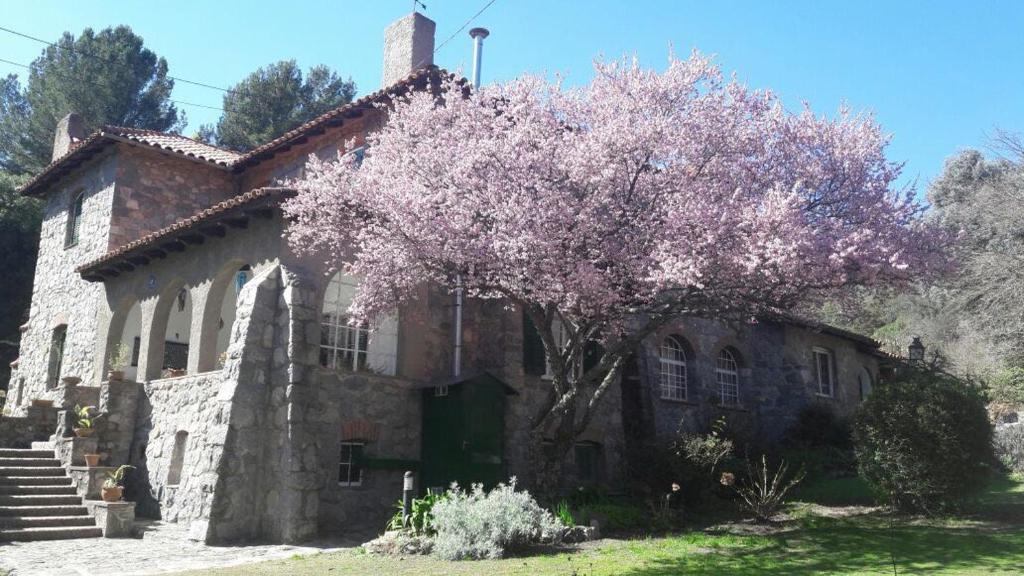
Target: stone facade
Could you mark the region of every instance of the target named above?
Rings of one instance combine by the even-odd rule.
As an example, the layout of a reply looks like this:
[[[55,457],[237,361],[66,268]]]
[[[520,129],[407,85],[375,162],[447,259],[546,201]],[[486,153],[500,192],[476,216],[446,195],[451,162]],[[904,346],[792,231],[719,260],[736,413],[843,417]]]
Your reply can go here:
[[[67,415],[62,424],[28,405],[36,398],[50,398],[64,411],[83,401],[98,405],[96,446],[108,467],[132,463],[127,492],[140,514],[186,524],[191,538],[211,542],[262,540],[297,543],[319,533],[380,529],[401,494],[403,472],[422,469],[430,389],[454,378],[454,296],[426,283],[413,301],[395,311],[394,362],[383,374],[352,366],[326,368],[320,361],[322,339],[330,338],[323,311],[331,276],[348,254],[296,254],[286,243],[287,222],[274,202],[234,213],[230,221],[213,222],[154,250],[86,282],[75,268],[226,199],[299,176],[308,157],[332,158],[350,142],[360,145],[383,120],[379,108],[346,111],[306,135],[228,166],[219,166],[117,141],[48,187],[32,307],[9,404],[50,428],[39,432],[67,434]],[[566,466],[566,487],[592,481],[615,491],[626,486],[636,435],[651,441],[668,439],[681,426],[703,426],[723,410],[749,421],[758,435],[777,439],[803,405],[818,400],[846,412],[860,400],[855,383],[862,369],[876,378],[879,363],[868,341],[780,322],[738,326],[709,320],[682,319],[641,344],[630,372],[610,390]],[[464,305],[461,375],[481,374],[501,385],[502,454],[494,456],[503,476],[533,477],[531,422],[549,390],[549,382],[524,370],[524,327],[521,313],[501,301],[467,300]],[[433,22],[414,14],[388,30],[390,73],[404,77],[433,41]],[[669,334],[684,339],[688,347],[688,396],[678,400],[661,399],[659,344]],[[725,345],[739,356],[740,405],[724,408],[715,404],[715,357]],[[829,349],[835,364],[836,393],[825,398],[815,395],[813,348]],[[132,368],[138,382],[104,381],[114,347],[135,338]],[[342,443],[361,446],[359,482],[340,482]],[[78,193],[85,193],[78,244],[66,246],[69,210]],[[68,328],[60,374],[50,373],[50,344],[57,326]],[[167,371],[169,350],[184,357],[184,376]],[[81,376],[83,384],[73,389],[56,386],[56,376]],[[40,438],[5,438],[7,419],[0,419],[0,442],[15,445]],[[93,490],[92,472],[74,467],[81,488]],[[67,448],[69,464],[78,464],[73,440]],[[464,440],[463,456],[473,457]]]

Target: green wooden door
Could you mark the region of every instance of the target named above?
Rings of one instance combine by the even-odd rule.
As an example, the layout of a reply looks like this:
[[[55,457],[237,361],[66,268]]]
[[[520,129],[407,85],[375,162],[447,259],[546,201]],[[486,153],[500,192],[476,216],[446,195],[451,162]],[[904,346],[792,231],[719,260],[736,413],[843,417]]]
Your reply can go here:
[[[455,481],[465,488],[476,482],[490,487],[505,479],[504,448],[504,426],[505,392],[503,384],[488,376],[449,386],[447,395],[438,396],[433,388],[423,390],[422,467],[421,487],[446,487]]]

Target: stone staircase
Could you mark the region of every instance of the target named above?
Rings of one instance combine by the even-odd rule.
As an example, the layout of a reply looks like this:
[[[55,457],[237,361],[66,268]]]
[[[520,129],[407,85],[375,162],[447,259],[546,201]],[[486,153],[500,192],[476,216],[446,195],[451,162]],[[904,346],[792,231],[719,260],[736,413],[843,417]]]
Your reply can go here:
[[[56,457],[54,450],[0,448],[0,541],[25,541],[101,537],[103,532],[77,492],[71,478]]]

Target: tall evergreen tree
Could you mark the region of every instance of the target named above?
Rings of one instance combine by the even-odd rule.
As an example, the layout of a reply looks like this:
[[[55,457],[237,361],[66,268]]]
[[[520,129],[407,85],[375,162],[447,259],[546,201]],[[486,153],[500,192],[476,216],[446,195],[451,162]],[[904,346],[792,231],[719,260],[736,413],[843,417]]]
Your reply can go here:
[[[0,171],[0,247],[0,269],[4,270],[4,281],[0,283],[0,359],[0,389],[6,388],[9,372],[9,363],[17,356],[20,333],[18,327],[26,318],[32,293],[34,269],[38,245],[41,215],[38,201],[18,195],[17,189],[27,178]]]
[[[230,90],[223,98],[224,114],[215,128],[207,125],[200,128],[198,136],[202,139],[239,151],[250,149],[268,141],[333,108],[350,102],[357,90],[352,79],[344,79],[324,65],[311,67],[305,77],[293,59],[279,62],[258,69]]]
[[[36,173],[50,162],[54,129],[58,121],[69,112],[80,113],[86,128],[90,130],[103,124],[113,124],[164,131],[179,131],[185,124],[185,116],[169,100],[174,83],[168,76],[168,62],[143,46],[143,40],[126,25],[95,32],[87,27],[78,38],[67,31],[54,46],[48,46],[32,64],[24,88],[15,76],[8,76],[0,84],[0,166],[14,173]]]

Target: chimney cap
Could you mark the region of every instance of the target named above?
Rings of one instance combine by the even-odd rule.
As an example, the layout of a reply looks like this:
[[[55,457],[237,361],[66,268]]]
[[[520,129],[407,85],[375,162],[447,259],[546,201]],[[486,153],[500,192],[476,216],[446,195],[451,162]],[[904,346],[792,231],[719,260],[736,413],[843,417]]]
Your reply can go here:
[[[489,32],[486,28],[478,27],[470,29],[469,34],[474,39],[478,37],[482,39],[489,37]]]

